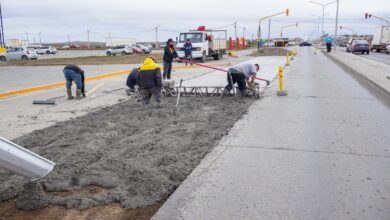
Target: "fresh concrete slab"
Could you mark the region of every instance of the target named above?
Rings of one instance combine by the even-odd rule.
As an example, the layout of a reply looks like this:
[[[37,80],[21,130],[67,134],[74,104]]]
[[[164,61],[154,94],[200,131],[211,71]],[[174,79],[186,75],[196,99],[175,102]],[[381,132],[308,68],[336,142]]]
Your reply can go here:
[[[269,96],[251,106],[247,115],[237,122],[233,128],[172,195],[152,219],[167,219],[319,219],[390,219],[390,178],[388,174],[390,170],[390,110],[388,106],[320,52],[314,56],[309,48],[303,48],[298,51],[299,55],[289,68],[285,76],[286,89],[289,93],[287,97],[276,97],[276,87],[266,92]]]

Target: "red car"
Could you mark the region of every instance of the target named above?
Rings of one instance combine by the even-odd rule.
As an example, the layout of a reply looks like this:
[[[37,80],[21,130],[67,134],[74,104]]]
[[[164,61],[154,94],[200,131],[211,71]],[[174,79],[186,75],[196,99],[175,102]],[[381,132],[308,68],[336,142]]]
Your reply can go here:
[[[134,53],[139,54],[143,52],[142,49],[134,46],[132,48]]]
[[[75,49],[76,48],[80,48],[80,46],[76,44],[71,44],[70,43],[69,48]]]

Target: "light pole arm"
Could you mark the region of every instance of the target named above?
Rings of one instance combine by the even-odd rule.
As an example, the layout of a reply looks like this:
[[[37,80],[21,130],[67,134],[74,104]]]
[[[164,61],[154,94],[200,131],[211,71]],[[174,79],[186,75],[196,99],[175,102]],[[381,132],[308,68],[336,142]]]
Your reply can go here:
[[[390,26],[390,25],[389,21],[385,19],[371,14],[371,16],[375,18],[383,21],[386,22],[387,26]]]
[[[287,10],[285,11],[268,16],[264,17],[263,17],[259,20],[258,35],[258,41],[260,44],[261,30],[261,22],[269,18],[280,15],[285,14],[288,16],[289,9],[285,9]]]

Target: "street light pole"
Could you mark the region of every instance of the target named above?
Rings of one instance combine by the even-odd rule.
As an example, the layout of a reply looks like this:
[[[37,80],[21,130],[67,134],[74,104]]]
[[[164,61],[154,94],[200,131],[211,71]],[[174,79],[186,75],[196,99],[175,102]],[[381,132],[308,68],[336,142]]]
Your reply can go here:
[[[337,37],[338,33],[338,26],[339,10],[339,4],[340,0],[337,0],[337,6],[336,15],[336,19],[335,34],[335,41],[334,52],[336,52],[337,45],[337,41],[338,35]]]
[[[286,16],[289,16],[289,9],[287,9],[283,12],[277,13],[269,16],[263,17],[259,20],[258,33],[257,31],[258,41],[258,50],[260,49],[261,33],[261,23],[262,21],[272,17],[277,16],[282,14],[286,14]]]
[[[322,7],[322,23],[321,32],[321,36],[323,36],[324,32],[324,21],[325,11],[325,7],[331,4],[338,2],[339,1],[335,1],[324,4],[319,3],[314,1],[310,1],[310,3],[316,4]]]

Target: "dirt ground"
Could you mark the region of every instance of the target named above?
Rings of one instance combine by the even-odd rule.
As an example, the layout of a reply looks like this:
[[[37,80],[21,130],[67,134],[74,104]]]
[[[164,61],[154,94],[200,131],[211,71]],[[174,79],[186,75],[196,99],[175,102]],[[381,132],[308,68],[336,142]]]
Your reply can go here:
[[[57,164],[52,173],[37,182],[30,182],[24,178],[0,169],[0,203],[0,216],[8,216],[7,219],[22,219],[23,215],[42,217],[53,214],[53,218],[70,215],[75,219],[104,219],[102,210],[118,212],[117,219],[127,214],[126,219],[135,214],[150,216],[156,211],[161,203],[166,200],[200,161],[227,132],[234,123],[242,116],[253,101],[253,99],[217,98],[183,98],[178,116],[173,116],[174,97],[165,99],[164,106],[159,109],[153,106],[149,109],[144,109],[141,104],[132,99],[65,122],[61,122],[42,130],[38,130],[14,140],[17,143],[53,161]],[[102,213],[89,218],[91,213],[96,213],[93,209]],[[22,210],[36,210],[27,212]]]
[[[154,56],[158,61],[162,61],[162,54],[155,54],[151,55],[141,54],[130,54],[132,55],[120,56],[122,55],[112,56],[93,56],[87,57],[65,58],[44,59],[38,60],[16,61],[0,62],[0,66],[43,66],[64,65],[72,64],[79,65],[93,65],[116,64],[136,64],[141,63],[149,56]]]
[[[279,48],[271,47],[269,48],[261,48],[257,51],[256,51],[253,53],[249,55],[253,56],[286,56],[286,54],[288,51],[288,49],[283,48]]]
[[[81,211],[78,209],[69,209],[59,206],[53,206],[41,209],[28,211],[17,209],[14,201],[6,202],[0,203],[0,220],[69,220],[105,220],[109,219],[116,220],[149,220],[158,210],[161,206],[161,204],[157,204],[144,208],[128,209],[124,209],[119,203],[114,203],[107,205],[96,207]]]

